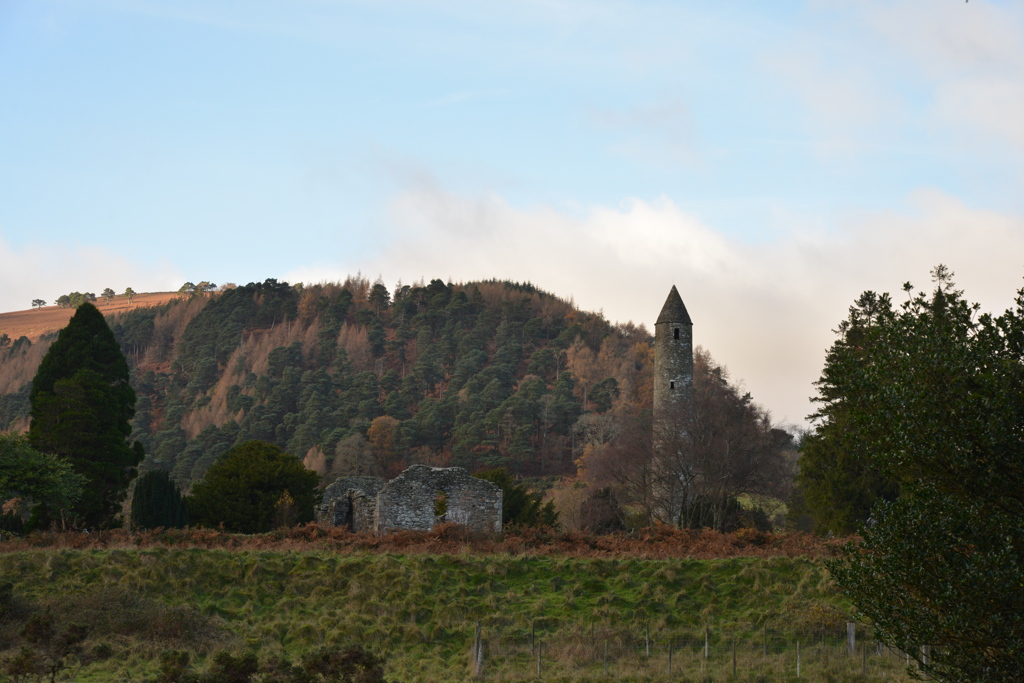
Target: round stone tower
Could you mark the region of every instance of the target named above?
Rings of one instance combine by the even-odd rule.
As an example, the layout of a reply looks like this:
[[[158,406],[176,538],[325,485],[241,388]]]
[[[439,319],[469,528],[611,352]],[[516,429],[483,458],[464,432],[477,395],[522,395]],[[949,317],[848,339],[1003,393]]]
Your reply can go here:
[[[655,353],[653,413],[655,424],[662,424],[679,419],[693,400],[693,366],[692,321],[674,284],[655,324]]]

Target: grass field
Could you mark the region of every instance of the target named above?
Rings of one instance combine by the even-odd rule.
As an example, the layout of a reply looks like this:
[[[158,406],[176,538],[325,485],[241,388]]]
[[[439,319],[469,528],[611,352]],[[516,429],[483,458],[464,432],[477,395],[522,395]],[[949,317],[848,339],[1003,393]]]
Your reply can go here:
[[[166,649],[188,649],[201,664],[215,650],[257,651],[262,658],[278,654],[296,656],[316,646],[360,646],[385,657],[388,681],[462,680],[471,677],[471,646],[478,623],[484,643],[484,679],[521,680],[536,678],[537,650],[544,680],[787,680],[796,676],[795,642],[802,640],[802,677],[811,680],[861,680],[862,656],[850,658],[841,640],[848,614],[819,559],[811,557],[739,557],[720,559],[605,557],[472,552],[468,543],[463,552],[449,553],[166,547],[8,549],[0,555],[0,581],[12,582],[14,599],[21,607],[0,621],[10,637],[29,611],[50,609],[57,619],[89,624],[91,644],[108,644],[113,656],[82,669],[77,681],[141,680],[154,673],[157,656]],[[871,676],[895,680],[902,668],[898,659],[871,657]],[[737,674],[732,676],[733,642],[736,648]],[[669,646],[673,651],[673,674],[668,674]],[[710,657],[702,656],[706,632]]]

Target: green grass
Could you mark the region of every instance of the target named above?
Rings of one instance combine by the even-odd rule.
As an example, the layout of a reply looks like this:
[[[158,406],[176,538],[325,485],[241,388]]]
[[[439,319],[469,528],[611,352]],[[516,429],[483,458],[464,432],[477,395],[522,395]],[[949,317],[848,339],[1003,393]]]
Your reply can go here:
[[[750,659],[759,657],[767,624],[772,656],[757,661],[771,681],[783,676],[797,638],[809,646],[823,634],[840,634],[848,614],[820,561],[804,558],[741,558],[717,560],[591,559],[502,555],[448,555],[250,551],[154,548],[139,550],[41,550],[0,554],[0,576],[14,584],[14,596],[28,604],[49,605],[69,619],[94,623],[93,640],[112,644],[115,657],[86,668],[77,680],[115,680],[130,673],[134,680],[155,670],[153,662],[163,648],[189,649],[201,659],[218,648],[259,650],[261,657],[284,652],[294,657],[318,645],[361,646],[385,656],[389,680],[454,680],[469,677],[469,649],[477,621],[487,643],[487,677],[508,680],[533,677],[535,664],[530,635],[547,644],[544,677],[600,680],[603,676],[603,653],[593,654],[607,640],[612,653],[609,674],[621,680],[660,680],[666,671],[669,640],[677,650],[675,671],[699,671],[704,628],[709,627],[716,658],[703,664],[712,680],[731,680],[731,653],[723,660],[734,638],[747,671],[757,669]],[[652,658],[647,659],[642,638],[646,628],[654,643]],[[830,672],[833,680],[858,680]],[[126,628],[141,615],[143,626]]]

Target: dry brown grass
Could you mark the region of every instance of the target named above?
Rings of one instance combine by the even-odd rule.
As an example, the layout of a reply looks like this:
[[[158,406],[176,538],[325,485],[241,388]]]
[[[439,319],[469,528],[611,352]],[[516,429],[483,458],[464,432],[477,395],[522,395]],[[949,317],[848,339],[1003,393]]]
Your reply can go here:
[[[65,327],[76,310],[72,308],[62,309],[55,305],[38,309],[0,313],[0,334],[7,334],[12,341],[24,336],[32,342],[32,346],[23,353],[16,353],[5,359],[0,369],[0,394],[15,393],[33,378],[40,363],[51,343],[50,339],[40,341],[42,336],[56,332]],[[110,302],[100,298],[95,302],[100,311],[108,318],[114,318],[135,309],[162,305],[177,297],[176,293],[164,292],[137,295],[131,306],[125,297],[116,297]],[[183,324],[176,324],[183,330],[187,322],[206,304],[204,299],[181,307],[174,307],[166,314],[157,318],[154,338],[161,332],[161,326],[166,327],[169,321],[175,321],[192,311]],[[158,360],[150,358],[150,364],[155,365]]]
[[[682,530],[662,526],[625,533],[602,535],[545,529],[515,529],[498,536],[471,533],[456,524],[441,525],[429,532],[407,531],[380,536],[354,533],[337,528],[322,528],[314,524],[257,535],[232,534],[210,529],[135,531],[117,530],[90,533],[39,533],[0,542],[0,552],[14,552],[41,548],[74,549],[148,548],[157,547],[250,550],[369,552],[408,554],[453,554],[457,553],[596,558],[616,558],[631,557],[647,559],[677,558],[708,559],[743,557],[833,557],[848,539],[824,539],[805,533],[767,533],[746,529],[729,534],[708,530]]]
[[[0,333],[7,333],[13,341],[22,336],[27,336],[34,344],[42,335],[59,330],[65,326],[75,312],[74,308],[61,309],[55,305],[37,309],[0,313]],[[118,296],[109,302],[101,298],[94,302],[97,307],[107,317],[127,312],[134,309],[161,305],[180,295],[172,292],[137,294],[130,305],[126,297]]]

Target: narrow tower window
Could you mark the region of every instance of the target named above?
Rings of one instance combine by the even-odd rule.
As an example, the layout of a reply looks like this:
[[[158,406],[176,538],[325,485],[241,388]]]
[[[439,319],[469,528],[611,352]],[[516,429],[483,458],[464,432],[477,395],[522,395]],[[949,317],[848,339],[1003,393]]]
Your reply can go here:
[[[674,390],[674,381],[670,381],[670,390]]]
[[[674,331],[674,337],[675,339],[679,339],[679,328],[675,328]]]

